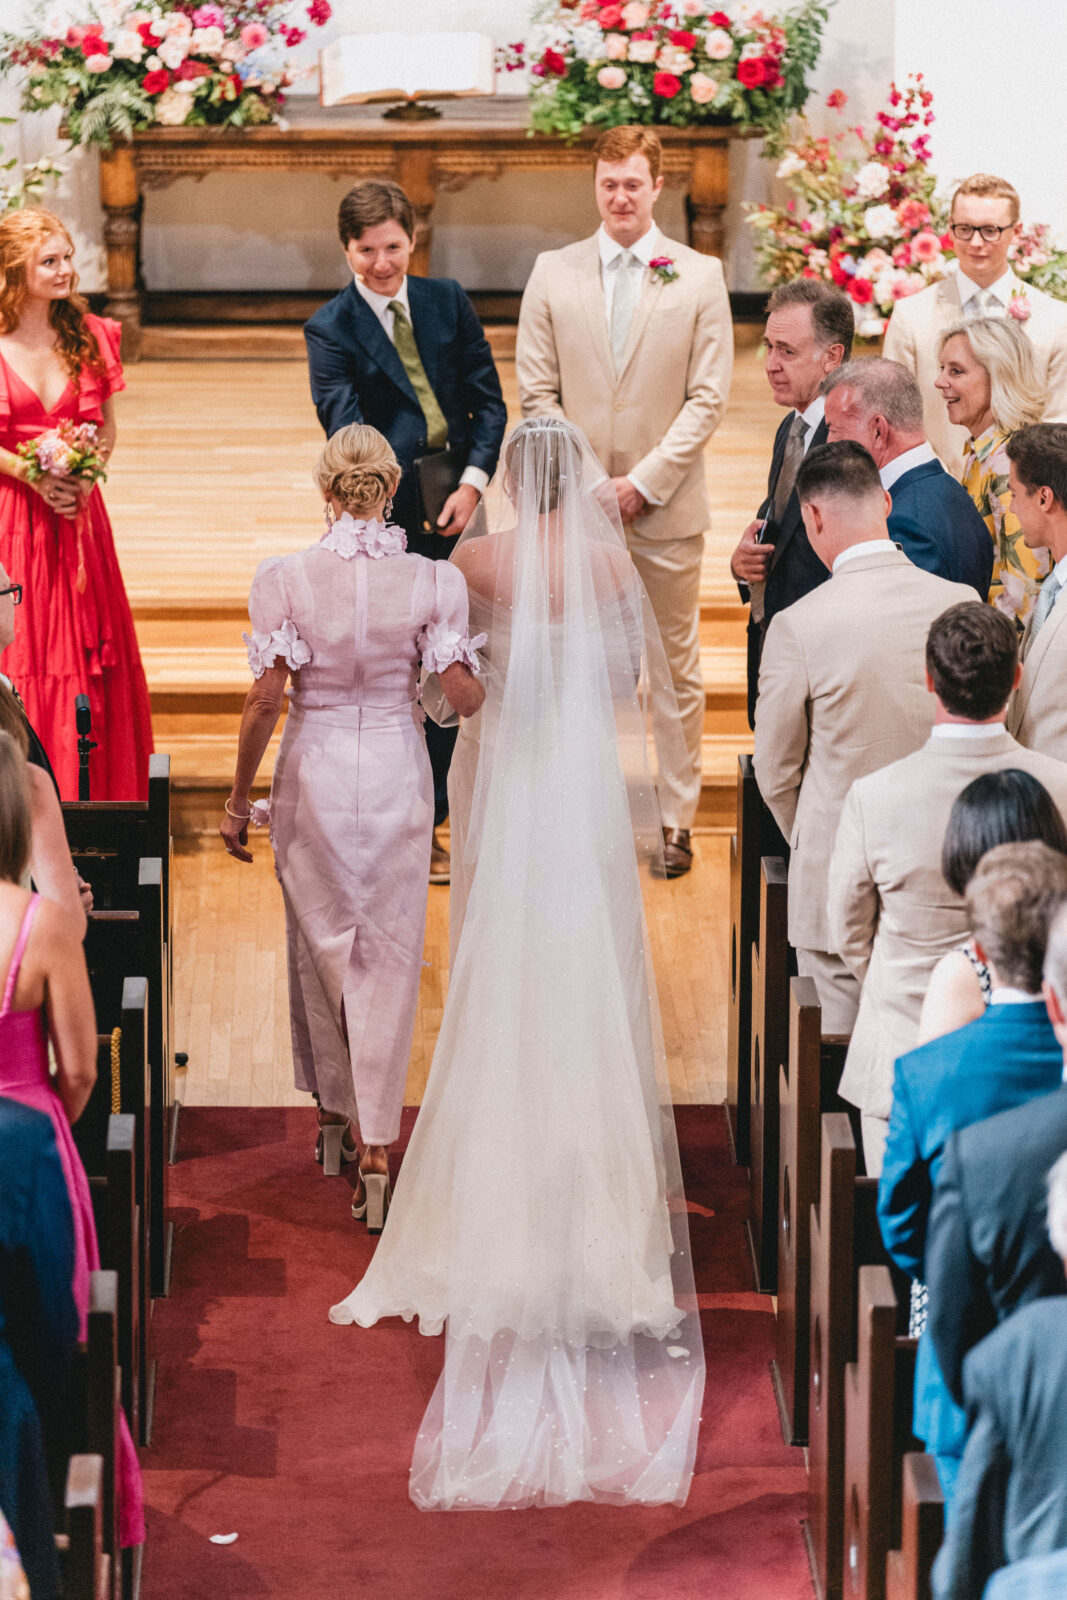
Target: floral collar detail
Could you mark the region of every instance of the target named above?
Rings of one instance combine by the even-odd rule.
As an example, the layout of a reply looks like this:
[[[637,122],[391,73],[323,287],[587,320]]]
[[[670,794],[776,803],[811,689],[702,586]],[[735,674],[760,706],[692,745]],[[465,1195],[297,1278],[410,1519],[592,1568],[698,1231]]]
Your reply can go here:
[[[1026,293],[1025,287],[1017,287],[1012,292],[1007,309],[1008,315],[1020,322],[1028,320],[1032,314],[1032,309]]]
[[[364,555],[372,559],[404,553],[406,549],[406,535],[401,528],[374,518],[370,519],[354,518],[347,512],[336,518],[319,543],[348,561],[358,555]]]
[[[662,282],[669,283],[678,279],[680,275],[671,256],[664,255],[651,258],[648,269]]]
[[[964,453],[971,456],[978,463],[984,463],[992,454],[1007,443],[1009,434],[994,424],[977,438],[969,438],[964,445]]]

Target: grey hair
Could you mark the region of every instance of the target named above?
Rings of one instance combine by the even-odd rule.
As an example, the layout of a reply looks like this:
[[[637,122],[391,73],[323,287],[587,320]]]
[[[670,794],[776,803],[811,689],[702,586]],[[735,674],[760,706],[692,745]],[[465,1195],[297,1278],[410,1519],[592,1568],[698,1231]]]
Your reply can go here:
[[[1063,1006],[1067,1010],[1067,905],[1056,916],[1051,925],[1043,965],[1043,977],[1054,991]]]
[[[921,391],[913,374],[900,363],[881,357],[849,360],[828,374],[821,384],[820,391],[824,396],[838,387],[846,386],[853,390],[867,416],[882,416],[891,427],[907,433],[923,432],[923,404]]]
[[[989,318],[960,319],[948,325],[939,335],[937,349],[940,358],[949,339],[960,334],[967,339],[975,360],[989,374],[991,390],[990,407],[997,427],[1011,434],[1021,427],[1041,421],[1048,399],[1047,390],[1039,375],[1031,341],[1016,320],[1009,316]]]
[[[1047,1188],[1047,1228],[1052,1247],[1060,1258],[1067,1261],[1067,1151],[1057,1159],[1049,1173]]]

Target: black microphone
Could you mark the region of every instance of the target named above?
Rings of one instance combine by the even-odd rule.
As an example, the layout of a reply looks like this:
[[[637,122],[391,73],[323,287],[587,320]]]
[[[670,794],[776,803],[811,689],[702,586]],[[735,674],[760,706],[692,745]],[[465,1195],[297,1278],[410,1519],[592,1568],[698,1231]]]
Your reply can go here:
[[[76,730],[79,736],[86,736],[91,732],[92,722],[90,702],[87,695],[83,693],[77,695],[75,699],[76,721]]]

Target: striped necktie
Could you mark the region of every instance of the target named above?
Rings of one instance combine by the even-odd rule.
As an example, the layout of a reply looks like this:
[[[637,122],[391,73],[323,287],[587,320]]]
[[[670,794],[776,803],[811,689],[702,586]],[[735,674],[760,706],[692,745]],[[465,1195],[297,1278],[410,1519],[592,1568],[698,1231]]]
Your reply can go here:
[[[1034,607],[1026,644],[1026,654],[1030,651],[1039,632],[1055,605],[1061,586],[1054,570],[1043,582]]]
[[[393,341],[402,364],[417,397],[426,422],[427,434],[427,447],[432,450],[442,450],[448,441],[448,428],[446,420],[428,378],[418,350],[412,326],[403,304],[400,300],[391,300],[388,307],[394,314]]]

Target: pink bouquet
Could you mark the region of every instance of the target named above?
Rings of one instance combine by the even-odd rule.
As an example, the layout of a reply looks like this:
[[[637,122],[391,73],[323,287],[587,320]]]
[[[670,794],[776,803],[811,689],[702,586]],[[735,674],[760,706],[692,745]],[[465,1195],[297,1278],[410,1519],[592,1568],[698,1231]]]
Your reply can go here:
[[[106,462],[98,447],[98,432],[94,423],[78,424],[68,420],[62,422],[56,427],[17,447],[17,454],[27,462],[27,481],[34,483],[50,473],[58,477],[72,478],[91,485],[106,478]]]

